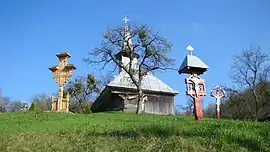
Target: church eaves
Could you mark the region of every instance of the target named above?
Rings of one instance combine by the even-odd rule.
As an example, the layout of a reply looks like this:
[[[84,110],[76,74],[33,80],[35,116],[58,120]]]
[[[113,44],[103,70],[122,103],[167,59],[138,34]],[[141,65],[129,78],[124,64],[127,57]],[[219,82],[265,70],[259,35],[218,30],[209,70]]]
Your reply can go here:
[[[170,87],[152,74],[150,73],[146,75],[145,75],[142,80],[142,89],[145,91],[157,92],[161,93],[176,94],[174,95],[178,94],[178,92]],[[136,87],[132,82],[132,81],[129,76],[126,72],[123,71],[113,79],[107,86],[110,87],[116,87],[132,89],[136,89]]]

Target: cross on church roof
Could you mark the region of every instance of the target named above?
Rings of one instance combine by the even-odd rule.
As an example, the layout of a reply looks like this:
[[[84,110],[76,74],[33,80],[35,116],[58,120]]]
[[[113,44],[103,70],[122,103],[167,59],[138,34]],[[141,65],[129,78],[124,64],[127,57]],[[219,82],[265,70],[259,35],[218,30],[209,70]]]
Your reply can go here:
[[[124,24],[127,24],[129,20],[125,14],[125,16],[122,20],[126,23]]]
[[[187,50],[189,51],[189,55],[192,55],[194,48],[190,45],[188,45]]]

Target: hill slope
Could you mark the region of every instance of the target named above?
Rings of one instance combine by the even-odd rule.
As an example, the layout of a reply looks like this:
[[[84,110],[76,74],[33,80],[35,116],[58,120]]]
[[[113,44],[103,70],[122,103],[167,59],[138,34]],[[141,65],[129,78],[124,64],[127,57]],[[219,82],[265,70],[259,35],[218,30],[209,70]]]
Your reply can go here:
[[[214,151],[255,151],[259,150],[264,151],[270,151],[269,145],[270,137],[270,124],[256,122],[240,121],[205,119],[202,121],[195,121],[192,117],[176,116],[167,116],[145,115],[140,116],[128,113],[103,113],[84,115],[60,113],[0,113],[0,151],[20,152],[29,151],[66,151],[98,151],[102,152],[113,151],[121,151],[134,152],[141,151],[145,152],[150,151],[205,151],[209,152]]]

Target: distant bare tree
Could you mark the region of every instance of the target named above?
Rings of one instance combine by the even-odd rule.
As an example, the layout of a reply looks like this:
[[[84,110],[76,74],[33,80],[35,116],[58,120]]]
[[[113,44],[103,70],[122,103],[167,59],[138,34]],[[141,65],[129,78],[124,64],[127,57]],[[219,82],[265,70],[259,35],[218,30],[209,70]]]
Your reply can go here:
[[[0,112],[4,112],[7,111],[6,107],[10,102],[10,98],[6,97],[0,96]]]
[[[48,95],[44,93],[40,93],[40,94],[35,95],[32,100],[32,103],[35,104],[35,108],[34,110],[41,112],[46,111],[50,111],[51,109],[51,97]]]
[[[135,85],[138,96],[137,108],[136,113],[138,114],[142,112],[142,106],[144,94],[141,87],[143,77],[149,73],[159,70],[164,70],[168,69],[172,65],[173,61],[168,55],[171,49],[171,45],[168,40],[160,36],[158,32],[154,32],[149,28],[145,25],[133,26],[130,30],[126,23],[126,27],[108,28],[100,47],[92,50],[89,54],[85,61],[90,64],[102,64],[102,68],[111,63],[115,66],[114,71],[118,67],[122,68],[129,76],[131,80],[131,83]],[[119,50],[124,50],[127,55],[130,62],[126,65],[117,59],[116,55]],[[138,59],[136,69],[133,68],[132,62],[134,58]]]
[[[194,102],[192,98],[190,96],[187,101],[186,112],[187,115],[193,115],[194,113]]]
[[[243,104],[244,108],[253,120],[258,120],[260,111],[265,105],[266,103],[262,101],[262,97],[263,97],[261,89],[267,81],[269,81],[270,64],[269,60],[269,56],[265,53],[261,51],[260,47],[258,47],[254,48],[252,45],[249,49],[243,51],[242,54],[234,56],[234,61],[232,65],[231,73],[231,77],[234,83],[239,84],[237,85],[241,88],[240,90],[236,90],[230,89],[231,92],[238,95],[239,100]],[[245,90],[250,93],[249,94],[245,93],[242,92]]]
[[[216,112],[216,104],[214,103],[208,103],[208,104],[204,111],[204,115],[211,117],[214,117]]]
[[[192,98],[190,97],[189,97],[185,105],[176,105],[176,112],[179,113],[180,113],[180,112],[185,114],[186,115],[193,115],[194,113],[194,103]]]

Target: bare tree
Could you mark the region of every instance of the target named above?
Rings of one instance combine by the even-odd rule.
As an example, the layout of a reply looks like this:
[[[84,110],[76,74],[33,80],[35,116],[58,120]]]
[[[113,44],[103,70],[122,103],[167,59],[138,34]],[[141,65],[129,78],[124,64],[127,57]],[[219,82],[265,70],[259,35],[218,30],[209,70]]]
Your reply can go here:
[[[211,117],[214,117],[216,112],[216,104],[212,102],[213,103],[208,103],[207,106],[204,111],[204,115]]]
[[[266,53],[262,52],[260,48],[258,47],[254,48],[252,45],[249,49],[243,51],[242,54],[234,56],[234,60],[231,71],[231,79],[232,77],[234,83],[238,84],[240,88],[251,92],[251,95],[247,95],[243,96],[242,90],[239,91],[230,89],[235,93],[237,93],[245,108],[249,114],[252,118],[252,119],[257,120],[259,116],[259,112],[262,107],[263,107],[265,103],[263,103],[261,99],[261,95],[260,86],[269,80],[269,74],[270,70],[269,57]],[[250,101],[252,98],[252,102]],[[250,102],[252,103],[247,103]]]
[[[35,110],[40,111],[38,112],[46,111],[50,111],[51,109],[51,97],[48,95],[44,93],[40,93],[42,94],[38,94],[33,97],[32,102],[34,105],[35,103]]]
[[[188,115],[193,115],[194,113],[194,102],[192,98],[190,97],[189,96],[185,107],[185,113]]]
[[[2,112],[7,111],[6,107],[10,102],[10,98],[6,97],[4,97],[0,96],[0,112]]]
[[[109,28],[106,33],[100,47],[92,50],[89,54],[85,61],[90,64],[102,64],[102,68],[111,63],[115,66],[114,70],[119,67],[128,74],[131,80],[131,83],[135,85],[138,96],[137,108],[136,113],[138,114],[142,112],[142,106],[144,94],[142,88],[142,81],[144,76],[151,72],[162,70],[171,69],[168,67],[172,65],[173,61],[168,55],[171,49],[171,45],[168,40],[160,36],[158,32],[154,32],[145,25],[134,26],[129,30],[130,26],[126,23],[125,27]],[[116,55],[118,51],[124,52],[129,60],[128,64],[124,64],[119,60],[118,60]],[[135,68],[133,62],[135,58],[136,62]]]
[[[190,97],[189,97],[186,103],[187,104],[177,105],[176,106],[176,113],[181,113],[187,115],[192,115],[194,114],[194,110],[193,106],[194,108],[194,103],[192,98]]]

